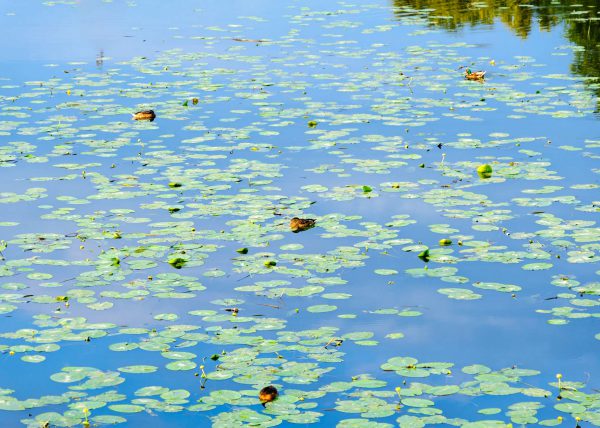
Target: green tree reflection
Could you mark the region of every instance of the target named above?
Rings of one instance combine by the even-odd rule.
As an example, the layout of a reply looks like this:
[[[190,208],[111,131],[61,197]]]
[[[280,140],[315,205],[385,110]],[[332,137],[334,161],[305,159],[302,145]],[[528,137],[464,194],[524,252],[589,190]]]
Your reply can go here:
[[[600,19],[600,2],[596,0],[580,0],[576,2],[568,0],[481,0],[477,1],[465,0],[393,0],[396,13],[402,15],[412,10],[429,10],[429,20],[432,26],[444,28],[449,31],[456,31],[466,26],[493,25],[496,19],[508,26],[514,33],[523,38],[527,38],[535,24],[542,30],[548,31],[559,24],[564,23],[566,39],[580,47],[574,54],[574,61],[570,68],[572,72],[589,78],[586,83],[600,99]]]

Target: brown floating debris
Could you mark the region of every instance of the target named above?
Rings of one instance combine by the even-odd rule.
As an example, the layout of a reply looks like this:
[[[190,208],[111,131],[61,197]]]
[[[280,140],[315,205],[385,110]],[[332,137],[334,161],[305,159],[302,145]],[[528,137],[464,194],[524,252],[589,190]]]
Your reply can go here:
[[[152,121],[154,120],[156,116],[153,110],[146,110],[142,111],[139,111],[132,115],[134,120]]]
[[[273,308],[276,309],[280,309],[280,306],[270,304],[266,304],[260,303],[258,304],[260,305]],[[29,296],[31,297],[34,295]],[[28,296],[23,296],[26,297]]]
[[[274,401],[278,396],[278,392],[276,388],[274,386],[270,385],[269,386],[262,388],[259,393],[259,399],[264,407],[266,403]]]
[[[291,219],[290,224],[290,228],[292,232],[296,233],[307,230],[314,227],[315,225],[316,220],[314,219],[301,219],[297,217],[295,217]]]
[[[232,40],[239,42],[259,43],[263,43],[268,41],[267,40],[259,39],[255,39],[239,38],[235,37],[237,38],[232,38]]]

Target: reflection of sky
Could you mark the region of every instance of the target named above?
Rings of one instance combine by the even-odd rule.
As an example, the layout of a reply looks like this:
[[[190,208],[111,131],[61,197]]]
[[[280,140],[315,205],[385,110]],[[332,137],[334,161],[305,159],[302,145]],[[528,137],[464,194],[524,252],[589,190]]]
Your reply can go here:
[[[116,301],[113,311],[91,313],[74,302],[70,313],[88,317],[91,322],[110,320],[120,325],[163,325],[151,319],[155,313],[214,308],[209,302],[226,294],[248,300],[242,310],[287,319],[289,331],[335,324],[342,331],[374,331],[379,347],[358,347],[346,340],[340,350],[348,353],[344,363],[323,378],[325,382],[344,379],[360,373],[372,373],[394,385],[401,381],[396,375],[381,373],[378,366],[392,356],[413,356],[422,361],[455,361],[456,373],[448,382],[464,381],[458,369],[466,364],[483,363],[497,369],[514,365],[543,370],[543,375],[531,381],[544,388],[558,370],[567,378],[585,381],[585,373],[591,373],[592,387],[597,386],[600,369],[597,357],[597,342],[593,340],[593,319],[575,320],[565,326],[547,326],[548,315],[535,314],[535,309],[555,307],[555,302],[542,300],[562,290],[548,284],[552,273],[575,271],[582,283],[596,278],[593,266],[574,266],[557,260],[557,269],[534,278],[546,278],[545,282],[531,282],[518,265],[485,264],[485,272],[479,263],[460,263],[458,274],[472,279],[520,284],[524,290],[513,300],[510,295],[474,289],[485,297],[479,301],[453,301],[437,293],[437,288],[454,286],[435,279],[414,279],[401,274],[394,285],[387,285],[388,277],[380,277],[370,272],[378,267],[402,270],[423,265],[414,255],[394,249],[391,256],[381,256],[371,250],[367,268],[342,271],[341,276],[351,280],[347,285],[330,288],[326,291],[352,293],[353,299],[332,302],[321,298],[284,298],[280,310],[259,306],[272,300],[232,291],[234,286],[251,284],[257,277],[242,281],[236,274],[220,279],[200,279],[209,289],[198,293],[198,299],[168,301],[149,298],[141,302]],[[188,37],[199,35],[227,37],[232,33],[205,31],[206,26],[232,23],[230,13],[274,17],[286,12],[288,5],[245,1],[203,4],[200,12],[184,2],[152,2],[130,7],[125,3],[80,2],[75,6],[38,7],[19,3],[2,6],[3,31],[20,37],[0,39],[4,75],[13,79],[38,79],[63,68],[41,69],[34,64],[23,69],[22,63],[87,61],[91,70],[101,49],[113,62],[172,48],[196,51],[205,46]],[[522,147],[542,151],[554,164],[550,167],[569,174],[565,185],[596,181],[586,176],[595,164],[593,159],[555,149],[561,144],[580,144],[587,137],[598,134],[598,124],[591,118],[551,121],[545,117],[530,115],[526,121],[462,123],[448,117],[405,136],[409,144],[421,140],[420,132],[439,132],[442,140],[453,139],[457,133],[468,132],[485,141],[489,132],[506,131],[515,136],[545,136],[554,143],[549,147],[543,140]],[[557,46],[563,44],[560,28],[548,33],[533,31],[527,41],[516,37],[500,24],[491,32],[488,27],[451,35],[439,31],[424,36],[425,40],[459,42],[466,36],[479,46],[470,55],[493,58],[499,63],[512,61],[515,55],[531,55],[548,65],[544,72],[567,73],[570,57],[553,57]],[[3,379],[5,385],[23,391],[36,380],[40,395],[57,391],[54,384],[38,381],[67,365],[91,365],[110,370],[129,364],[162,364],[166,362],[147,352],[116,353],[106,351],[107,344],[125,340],[118,336],[94,341],[87,347],[67,343],[40,366],[16,361],[15,367],[26,371],[26,376]],[[341,211],[382,222],[395,214],[408,213],[420,223],[401,230],[400,237],[417,237],[427,243],[440,238],[428,231],[426,224],[450,223],[469,233],[470,220],[458,221],[444,218],[428,204],[383,193],[380,198],[339,203],[327,202],[312,194],[298,193],[318,201],[309,212],[318,215]],[[1,220],[22,220],[22,230],[72,232],[73,224],[56,221],[38,221],[39,213],[34,207],[46,203],[62,206],[66,205],[53,199],[68,190],[69,195],[84,196],[93,191],[90,181],[35,183],[13,179],[58,174],[48,163],[34,166],[22,163],[15,168],[1,170],[6,183],[1,191],[23,192],[25,188],[39,185],[48,188],[52,197],[29,203],[16,204],[2,214]],[[273,161],[290,165],[285,177],[274,181],[286,193],[303,185],[326,181],[327,186],[386,182],[391,177],[356,173],[350,180],[329,175],[308,175],[304,168],[322,163],[337,163],[338,157],[321,150],[312,152],[306,162],[297,162],[297,153],[287,151]],[[128,394],[152,382],[174,388],[186,388],[193,392],[192,402],[200,396],[195,377],[166,376],[164,369],[152,375],[127,375],[127,382],[118,388]],[[510,144],[499,148],[474,151],[443,149],[448,163],[484,155],[501,155],[529,161]],[[321,232],[318,228],[278,241],[276,245],[298,241],[306,246],[304,252],[319,252],[340,245],[340,241],[313,239]],[[149,426],[199,426],[205,415],[187,419],[181,415],[162,414],[158,417],[135,415],[138,424],[148,421]],[[277,38],[286,33],[285,20],[271,19],[268,24],[248,24],[261,30],[240,32],[240,36]],[[540,182],[525,183],[516,180],[494,185],[493,200],[508,201],[526,187],[536,187]],[[416,41],[399,37],[410,30],[403,29],[363,38],[364,46],[379,41],[401,49]],[[182,131],[180,122],[156,120],[157,130],[141,132],[146,140],[168,132],[187,139],[194,133]],[[444,179],[435,169],[406,168],[400,171],[397,180]],[[364,313],[379,308],[419,307],[424,316],[412,318]],[[506,223],[515,231],[535,229],[529,208],[510,207],[521,217]],[[354,17],[366,27],[393,21],[386,9]],[[451,398],[447,407],[450,416],[472,416],[475,404]],[[134,154],[138,147],[123,147],[119,152],[115,174],[128,174],[138,167],[120,159]],[[211,259],[207,268],[220,267],[228,271],[233,247],[228,246]],[[546,210],[570,218],[591,219],[595,216],[556,204]],[[310,314],[303,310],[311,304],[337,304],[340,308],[336,313]],[[348,151],[363,158],[382,156],[368,146],[348,145]],[[16,323],[29,323],[19,315],[39,313],[40,307],[31,303],[9,319]],[[219,126],[218,119],[228,114],[230,106],[213,105],[214,113],[206,125]],[[305,136],[283,128],[281,142],[305,143]],[[75,269],[43,268],[60,279],[72,277]],[[110,202],[110,208],[156,200],[152,197]],[[105,208],[106,201],[93,201],[91,205],[73,206],[86,213]],[[168,220],[162,212],[138,210],[137,215],[150,217],[154,221]],[[202,356],[221,351],[217,347],[200,345],[192,350]],[[422,154],[427,166],[440,160],[440,150]],[[504,245],[520,246],[499,233],[486,235]],[[388,332],[402,331],[406,338],[391,342],[383,338]],[[317,39],[322,28],[302,27],[302,34]],[[361,71],[367,62],[347,59],[348,68]],[[208,324],[183,315],[178,323],[196,323],[206,328]],[[358,313],[357,320],[339,320],[337,313]],[[501,68],[490,69],[490,81],[504,77]],[[492,117],[504,119],[509,109],[500,105]],[[71,260],[82,256],[76,248],[60,255]],[[97,162],[96,156],[78,155],[76,162]],[[327,101],[332,92],[310,94],[314,99]],[[145,225],[126,225],[125,233],[144,230]],[[589,191],[566,190],[585,199],[591,198]],[[217,384],[222,388],[241,389],[239,384],[225,382]],[[396,133],[380,126],[364,133]],[[322,408],[332,407],[333,394],[328,396]],[[278,102],[293,104],[285,95],[278,94]],[[198,276],[202,270],[184,270],[180,273]],[[502,405],[502,399],[486,399],[489,405]],[[341,103],[350,101],[347,95],[336,93]],[[336,416],[326,415],[321,424],[326,425]],[[292,315],[295,307],[302,308],[301,317]],[[21,256],[14,246],[6,253]],[[168,141],[169,149],[177,149],[177,142]],[[98,169],[111,175],[106,164]],[[46,289],[42,292],[60,294],[59,290]],[[303,280],[294,280],[294,286],[304,285]],[[106,289],[120,289],[120,284],[114,284]],[[155,272],[169,269],[164,263]],[[13,329],[12,325],[2,325],[2,329]],[[109,120],[130,120],[120,117]]]
[[[4,2],[0,7],[0,17],[4,34],[18,34],[18,37],[0,37],[1,62],[30,60],[66,62],[73,61],[86,61],[92,64],[99,52],[103,50],[106,56],[116,60],[128,59],[134,56],[145,55],[175,47],[193,50],[198,43],[188,37],[221,34],[204,30],[206,26],[228,24],[236,20],[230,15],[233,10],[236,16],[271,16],[285,9],[285,4],[278,5],[264,0],[249,2],[242,0],[226,1],[227,17],[225,21],[220,3],[213,0],[200,3],[177,1],[168,2],[153,0],[138,3],[121,1],[105,2],[96,0],[79,2],[75,5],[42,6],[37,2]],[[286,31],[285,20],[269,22],[269,34]],[[259,34],[246,37],[263,37]]]

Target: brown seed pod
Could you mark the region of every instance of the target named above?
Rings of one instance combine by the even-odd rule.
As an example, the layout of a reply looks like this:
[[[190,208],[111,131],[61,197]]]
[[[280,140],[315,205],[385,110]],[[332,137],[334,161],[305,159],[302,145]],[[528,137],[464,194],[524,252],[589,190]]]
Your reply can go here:
[[[315,225],[316,220],[314,219],[301,219],[297,217],[294,217],[290,222],[290,228],[292,232],[296,233],[307,230],[314,227]]]
[[[153,110],[145,110],[143,111],[139,111],[134,114],[133,117],[134,120],[152,121],[154,120],[156,116]]]
[[[277,390],[274,386],[270,385],[269,386],[262,388],[259,393],[259,398],[263,406],[267,403],[274,401],[278,396],[278,392]]]

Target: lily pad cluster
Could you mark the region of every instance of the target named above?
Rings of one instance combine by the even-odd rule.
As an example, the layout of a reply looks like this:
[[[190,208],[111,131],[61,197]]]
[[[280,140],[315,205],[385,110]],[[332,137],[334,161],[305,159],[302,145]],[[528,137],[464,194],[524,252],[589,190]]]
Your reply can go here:
[[[134,58],[33,66],[31,81],[14,74],[0,80],[0,166],[5,174],[1,191],[0,238],[0,357],[5,375],[0,391],[0,419],[30,427],[127,424],[143,424],[148,416],[171,422],[177,414],[219,427],[318,424],[343,428],[442,425],[473,427],[573,423],[600,424],[597,365],[574,367],[548,351],[555,372],[521,368],[506,348],[478,363],[470,355],[468,334],[450,333],[465,352],[452,358],[425,333],[443,328],[460,309],[466,325],[478,325],[484,316],[495,321],[490,337],[525,319],[542,323],[547,335],[532,333],[541,344],[550,334],[576,334],[595,345],[600,333],[590,322],[598,317],[600,244],[596,174],[599,143],[594,133],[597,83],[580,70],[571,74],[555,60],[567,51],[576,57],[594,51],[578,43],[524,55],[496,47],[489,53],[472,36],[449,40],[440,28],[462,28],[461,14],[431,0],[422,8],[401,0],[388,4],[287,5],[260,16],[224,14],[214,23],[183,1],[197,21],[159,30],[166,47]],[[573,5],[557,11],[545,3],[530,13],[555,16],[571,29],[596,22],[595,8]],[[470,4],[462,13],[479,17],[505,14],[495,1]],[[51,7],[59,14],[88,6],[68,1],[51,1],[31,7]],[[464,67],[488,68],[485,80],[465,80]],[[280,393],[261,407],[259,391],[270,384]],[[132,121],[132,112],[155,111],[153,121]],[[311,219],[299,234],[289,227],[292,219]],[[158,12],[129,1],[125,7],[151,15]],[[531,9],[514,4],[520,14]]]

